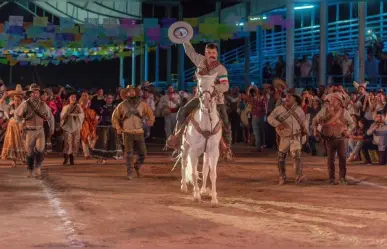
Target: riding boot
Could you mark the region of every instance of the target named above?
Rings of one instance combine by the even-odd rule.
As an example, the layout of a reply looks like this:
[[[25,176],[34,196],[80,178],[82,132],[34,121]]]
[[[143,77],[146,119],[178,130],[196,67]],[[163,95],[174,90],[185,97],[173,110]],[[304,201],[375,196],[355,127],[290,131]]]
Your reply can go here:
[[[64,160],[63,165],[69,164],[68,163],[69,159],[69,155],[65,153],[64,156]]]
[[[27,167],[28,173],[29,171],[28,177],[32,177],[33,176],[34,162],[34,154],[30,155],[32,156],[27,156]]]
[[[73,154],[70,154],[69,157],[71,166],[72,165],[76,164],[74,162],[74,158]]]
[[[128,152],[126,158],[127,174],[127,180],[132,180],[133,178],[132,174],[133,172],[133,154],[132,152]]]
[[[279,185],[281,185],[285,184],[286,178],[285,161],[286,163],[286,153],[280,152],[279,150],[278,155],[278,161],[279,179]]]

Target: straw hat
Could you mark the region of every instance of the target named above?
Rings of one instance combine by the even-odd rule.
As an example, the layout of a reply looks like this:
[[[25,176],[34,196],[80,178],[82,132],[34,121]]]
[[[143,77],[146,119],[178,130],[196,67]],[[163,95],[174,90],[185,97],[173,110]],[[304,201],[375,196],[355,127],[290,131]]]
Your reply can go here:
[[[8,92],[8,96],[11,97],[17,95],[21,96],[24,95],[25,91],[24,92],[20,84],[17,84],[15,90],[9,91]]]
[[[331,93],[326,96],[326,100],[330,101],[329,102],[334,98],[338,99],[341,103],[342,106],[346,105],[345,104],[345,100],[342,94],[338,92],[334,92],[336,93]]]
[[[354,80],[353,84],[357,90],[359,87],[363,87],[365,90],[366,88],[369,83],[368,81],[367,83],[367,81],[363,83],[359,83],[355,81]]]
[[[288,87],[284,80],[283,80],[279,78],[275,78],[272,83],[273,87],[276,89],[284,88],[288,88]]]
[[[138,96],[138,90],[140,90],[131,85],[129,85],[125,88],[124,88],[120,91],[120,95],[122,99],[126,99],[127,97],[127,95],[128,91],[132,89],[136,91],[136,95]]]
[[[52,90],[50,88],[46,88],[43,90],[45,94],[46,93],[48,95],[49,99],[53,98],[54,95]]]

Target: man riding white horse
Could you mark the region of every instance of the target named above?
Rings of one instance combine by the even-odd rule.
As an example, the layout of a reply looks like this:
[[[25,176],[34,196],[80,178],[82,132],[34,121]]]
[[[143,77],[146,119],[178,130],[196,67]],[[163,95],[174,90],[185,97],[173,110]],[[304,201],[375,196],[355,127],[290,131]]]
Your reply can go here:
[[[231,128],[229,123],[228,116],[224,102],[224,92],[229,91],[229,83],[226,68],[217,60],[218,54],[218,48],[216,44],[212,43],[207,44],[205,48],[205,56],[197,53],[190,42],[185,42],[184,45],[185,52],[197,68],[197,74],[202,76],[207,75],[211,75],[217,73],[217,76],[215,80],[215,91],[217,102],[217,108],[223,123],[223,137],[225,141],[225,146],[222,156],[223,158],[230,159],[232,154],[231,151]],[[174,149],[178,149],[181,145],[181,137],[185,127],[185,120],[191,112],[199,106],[199,98],[196,96],[183,107],[179,111],[177,115],[177,122],[174,134],[168,138],[167,146]]]

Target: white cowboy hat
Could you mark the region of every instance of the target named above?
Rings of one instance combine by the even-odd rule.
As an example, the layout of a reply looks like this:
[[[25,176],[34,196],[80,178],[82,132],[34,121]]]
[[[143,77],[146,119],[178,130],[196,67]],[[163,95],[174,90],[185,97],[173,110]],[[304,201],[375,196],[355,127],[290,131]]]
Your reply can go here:
[[[171,41],[176,44],[182,44],[192,39],[194,33],[193,29],[191,25],[187,23],[182,21],[180,21],[173,23],[169,28],[168,32],[168,36]]]
[[[367,81],[363,83],[359,83],[355,81],[354,80],[353,84],[357,90],[359,87],[363,87],[365,90],[369,82],[367,82]]]
[[[330,102],[332,98],[335,98],[338,99],[341,103],[343,107],[345,105],[345,101],[344,97],[341,93],[335,92],[336,93],[331,93],[326,96],[326,100],[328,100]]]

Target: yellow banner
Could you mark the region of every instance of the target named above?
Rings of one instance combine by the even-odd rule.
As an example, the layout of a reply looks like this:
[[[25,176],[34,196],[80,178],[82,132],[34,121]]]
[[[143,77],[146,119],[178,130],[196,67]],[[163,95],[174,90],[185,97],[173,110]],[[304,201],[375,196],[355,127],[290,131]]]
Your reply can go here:
[[[48,23],[48,17],[34,17],[33,20],[33,25],[37,27],[47,27]]]
[[[193,27],[197,27],[198,25],[198,18],[184,18],[183,21],[188,23]]]

